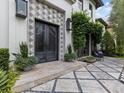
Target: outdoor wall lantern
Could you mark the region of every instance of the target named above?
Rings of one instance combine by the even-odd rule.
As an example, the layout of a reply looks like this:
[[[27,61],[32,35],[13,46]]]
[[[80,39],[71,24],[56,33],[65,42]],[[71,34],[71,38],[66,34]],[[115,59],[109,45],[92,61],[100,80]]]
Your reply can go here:
[[[72,22],[71,18],[67,18],[66,23],[66,29],[67,31],[71,31],[72,29]]]
[[[16,16],[24,18],[28,17],[27,16],[27,1],[25,0],[16,0]]]

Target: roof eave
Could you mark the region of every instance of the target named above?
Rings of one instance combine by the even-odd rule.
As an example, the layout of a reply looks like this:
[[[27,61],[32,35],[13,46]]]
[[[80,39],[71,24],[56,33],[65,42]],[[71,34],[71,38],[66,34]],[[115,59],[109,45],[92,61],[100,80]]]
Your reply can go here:
[[[71,4],[74,4],[76,1],[77,0],[65,0]]]
[[[98,21],[102,23],[103,25],[107,27],[108,26],[107,22],[102,19],[103,18],[99,18],[95,20]]]
[[[96,8],[98,8],[104,5],[104,3],[100,0],[94,0],[96,3]]]

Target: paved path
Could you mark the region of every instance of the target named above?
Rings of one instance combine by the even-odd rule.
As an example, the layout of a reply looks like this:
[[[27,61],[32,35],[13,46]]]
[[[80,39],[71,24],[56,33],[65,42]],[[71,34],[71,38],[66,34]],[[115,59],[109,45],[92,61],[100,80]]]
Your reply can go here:
[[[124,62],[124,60],[115,59],[111,58],[107,58],[102,62],[97,62],[93,64],[91,64],[78,70],[71,72],[63,76],[57,78],[44,84],[37,86],[27,91],[23,92],[24,93],[124,93],[124,83],[120,81],[119,82],[120,73],[121,73]],[[124,81],[124,73],[122,73],[121,80]]]

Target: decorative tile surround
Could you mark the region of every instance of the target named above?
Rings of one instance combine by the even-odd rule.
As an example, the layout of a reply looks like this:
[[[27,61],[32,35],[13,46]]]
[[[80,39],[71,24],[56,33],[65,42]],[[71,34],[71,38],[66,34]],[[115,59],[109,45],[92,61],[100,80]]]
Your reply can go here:
[[[65,13],[64,13],[53,8],[49,6],[35,0],[29,0],[29,4],[28,15],[28,33],[30,34],[28,34],[29,50],[30,55],[34,55],[35,53],[35,43],[34,45],[35,39],[35,19],[38,19],[48,22],[59,25],[59,60],[63,60],[64,56],[64,29],[65,31],[64,27],[65,28],[64,24],[65,20]]]

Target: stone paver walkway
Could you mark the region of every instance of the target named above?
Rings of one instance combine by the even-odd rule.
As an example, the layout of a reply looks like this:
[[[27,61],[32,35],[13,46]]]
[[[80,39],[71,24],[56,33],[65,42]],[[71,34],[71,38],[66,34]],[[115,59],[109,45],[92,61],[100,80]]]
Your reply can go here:
[[[37,86],[28,90],[22,93],[124,93],[124,83],[120,81],[120,80],[124,81],[124,74],[123,72],[119,81],[119,79],[122,69],[124,62],[124,60],[118,59],[108,58],[104,58],[106,59],[102,62],[97,62],[93,64],[91,64],[78,70],[71,72],[63,76],[57,78],[44,84]]]

